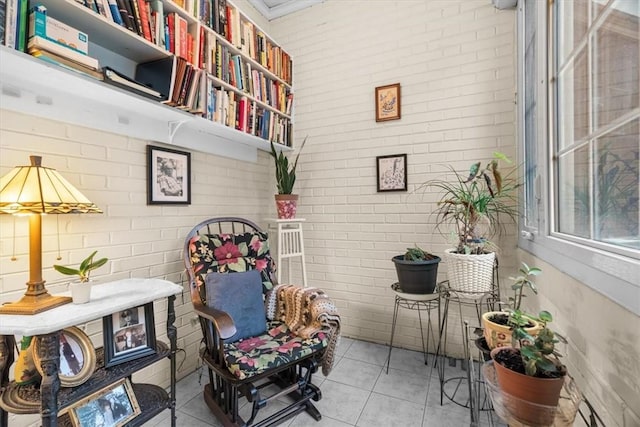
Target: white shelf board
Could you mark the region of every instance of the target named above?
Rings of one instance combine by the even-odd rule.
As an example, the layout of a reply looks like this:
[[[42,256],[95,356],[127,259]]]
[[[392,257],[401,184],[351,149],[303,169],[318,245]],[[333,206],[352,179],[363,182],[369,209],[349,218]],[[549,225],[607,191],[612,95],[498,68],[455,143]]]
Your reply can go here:
[[[26,54],[0,46],[0,107],[5,109],[128,136],[177,146],[246,161],[256,162],[258,149],[269,151],[270,146],[268,142],[259,138],[131,93],[95,79],[45,62]],[[279,150],[292,150],[277,144]]]

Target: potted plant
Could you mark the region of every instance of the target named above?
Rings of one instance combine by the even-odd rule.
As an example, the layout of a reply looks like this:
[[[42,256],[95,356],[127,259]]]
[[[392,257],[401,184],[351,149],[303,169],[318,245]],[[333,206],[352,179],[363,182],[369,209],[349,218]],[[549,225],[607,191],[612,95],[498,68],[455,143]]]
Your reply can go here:
[[[402,292],[413,294],[429,294],[434,292],[437,282],[437,269],[441,258],[425,251],[417,246],[412,248],[408,248],[404,255],[398,255],[391,258],[395,265],[398,278],[399,287]]]
[[[491,355],[493,359],[498,384],[502,392],[515,398],[505,399],[507,409],[522,422],[528,425],[550,425],[554,422],[555,411],[567,372],[566,368],[559,360],[560,355],[555,349],[555,344],[559,342],[558,338],[562,338],[548,327],[548,323],[552,321],[551,313],[542,310],[537,317],[525,315],[529,318],[533,318],[540,324],[542,328],[535,337],[528,334],[523,326],[518,326],[513,329],[513,347],[499,347],[492,350]]]
[[[279,154],[276,150],[273,142],[271,142],[271,150],[270,154],[274,158],[276,170],[276,181],[278,193],[275,196],[278,218],[283,219],[290,219],[295,217],[297,206],[298,195],[292,194],[294,185],[296,180],[296,170],[299,156],[307,140],[306,136],[295,158],[293,165],[290,165],[289,160],[281,150]]]
[[[78,280],[70,283],[70,287],[73,303],[80,304],[88,302],[90,298],[91,283],[90,282],[90,272],[106,264],[108,260],[107,258],[102,258],[94,261],[94,258],[98,251],[94,251],[85,259],[81,263],[77,269],[60,265],[53,265],[54,269],[60,273],[67,275],[74,275],[78,276]]]
[[[504,230],[503,217],[514,223],[518,214],[515,188],[519,186],[509,173],[504,178],[499,169],[499,160],[510,162],[503,153],[494,153],[494,157],[483,169],[480,162],[473,163],[465,177],[451,168],[453,180],[436,179],[426,182],[421,187],[433,187],[441,192],[436,211],[436,226],[445,236],[453,228],[457,241],[455,247],[445,251],[444,258],[447,264],[449,286],[454,290],[473,292],[488,292],[492,290],[495,255],[490,238]],[[445,230],[444,225],[450,226]]]
[[[531,277],[536,276],[542,273],[541,269],[537,267],[530,267],[522,261],[522,265],[519,271],[520,275],[516,277],[510,277],[514,282],[511,288],[514,292],[514,296],[509,298],[510,309],[503,311],[492,311],[484,313],[482,316],[484,331],[484,338],[489,350],[497,347],[508,346],[512,344],[512,330],[516,327],[521,326],[525,328],[525,332],[531,336],[535,336],[540,328],[537,322],[533,319],[528,319],[520,309],[523,298],[525,297],[524,292],[525,288],[529,289],[535,294],[537,294],[537,289]]]

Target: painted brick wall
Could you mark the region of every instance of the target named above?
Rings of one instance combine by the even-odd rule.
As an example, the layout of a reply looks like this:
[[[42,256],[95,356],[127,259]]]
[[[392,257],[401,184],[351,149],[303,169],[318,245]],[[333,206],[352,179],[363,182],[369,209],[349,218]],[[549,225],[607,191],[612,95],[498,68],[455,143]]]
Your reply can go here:
[[[43,165],[54,168],[104,211],[101,215],[51,215],[43,217],[43,276],[51,293],[65,291],[68,277],[55,272],[51,266],[55,263],[76,265],[94,249],[110,261],[91,276],[98,280],[115,280],[129,277],[160,278],[186,285],[183,273],[182,251],[185,237],[194,225],[207,218],[217,216],[244,216],[266,226],[263,219],[275,214],[271,166],[271,158],[262,151],[256,164],[192,152],[192,202],[190,206],[163,205],[147,206],[146,201],[146,146],[148,142],[0,110],[0,176],[15,166],[29,163],[28,155],[36,154],[43,156]],[[0,301],[15,301],[24,293],[28,274],[28,220],[0,214]],[[187,287],[185,292],[176,299],[178,347],[183,350],[178,353],[179,378],[196,370],[201,333],[199,324],[190,323],[194,316]],[[164,386],[169,385],[169,362],[164,360],[134,375],[134,381],[150,382]],[[158,338],[166,342],[167,301],[157,301],[155,306],[156,334]],[[96,321],[81,326],[97,346],[102,346],[102,322]],[[9,422],[11,426],[39,425],[35,417],[12,415]],[[56,260],[58,243],[56,230],[59,225],[61,261]],[[10,261],[14,243],[17,261]]]
[[[309,140],[300,158],[298,191],[301,195],[300,214],[307,219],[306,230],[307,267],[312,285],[324,287],[338,303],[342,314],[344,335],[387,344],[390,336],[394,296],[389,287],[397,278],[391,258],[415,243],[440,255],[451,243],[434,230],[434,218],[430,215],[438,196],[424,193],[419,187],[422,182],[441,175],[449,164],[464,171],[475,161],[489,159],[494,151],[501,151],[515,158],[515,12],[494,10],[489,1],[338,1],[329,0],[271,23],[272,35],[288,48],[295,59],[296,137],[299,142],[308,134]],[[376,193],[376,155],[408,153],[408,191],[404,193]],[[402,94],[402,120],[375,123],[374,87],[400,82]],[[418,314],[401,309],[394,342],[401,346],[416,349],[421,348]],[[500,242],[502,271],[514,265],[513,251],[515,243],[512,227]],[[451,354],[460,354],[461,336],[459,322],[452,317],[448,334]],[[439,278],[446,279],[446,266],[441,264]]]

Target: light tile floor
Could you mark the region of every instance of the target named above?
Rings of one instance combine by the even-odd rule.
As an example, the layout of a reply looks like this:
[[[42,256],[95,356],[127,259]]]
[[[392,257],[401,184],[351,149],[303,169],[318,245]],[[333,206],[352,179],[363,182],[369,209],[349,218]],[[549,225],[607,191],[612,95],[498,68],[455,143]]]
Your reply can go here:
[[[280,425],[292,427],[341,427],[356,426],[377,427],[407,426],[426,427],[467,426],[471,424],[469,410],[445,398],[440,406],[440,388],[437,369],[432,369],[432,355],[428,360],[429,364],[425,366],[422,352],[393,348],[388,375],[385,369],[389,346],[342,338],[338,347],[333,370],[327,378],[320,374],[314,375],[314,382],[322,390],[322,399],[315,403],[323,417],[318,423],[304,412]],[[207,375],[203,373],[201,385],[198,371],[177,382],[177,426],[185,427],[221,426],[220,422],[213,416],[204,402],[202,392]],[[457,360],[457,367],[445,366],[445,378],[466,376]],[[169,412],[165,411],[147,425],[163,427],[169,426]],[[285,405],[285,400],[271,403],[258,414],[263,418]],[[459,386],[456,400],[464,402],[468,394],[466,381]],[[489,425],[489,411],[482,411],[479,425]],[[448,383],[445,388],[452,395],[457,383],[453,381]],[[245,405],[241,410],[241,415],[245,417],[250,413],[250,405]]]

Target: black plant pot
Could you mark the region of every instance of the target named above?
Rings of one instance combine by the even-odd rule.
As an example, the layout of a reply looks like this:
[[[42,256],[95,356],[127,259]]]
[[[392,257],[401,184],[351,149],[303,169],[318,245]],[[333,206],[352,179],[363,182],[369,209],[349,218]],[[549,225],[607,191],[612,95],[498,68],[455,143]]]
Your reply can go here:
[[[475,344],[482,354],[483,358],[484,361],[488,361],[491,360],[491,350],[487,344],[485,337],[480,337],[475,340]]]
[[[432,260],[416,261],[412,261],[404,260],[403,255],[399,255],[392,258],[396,268],[400,290],[405,293],[416,294],[429,294],[434,292],[437,282],[437,273],[438,265],[441,260],[439,256]]]

